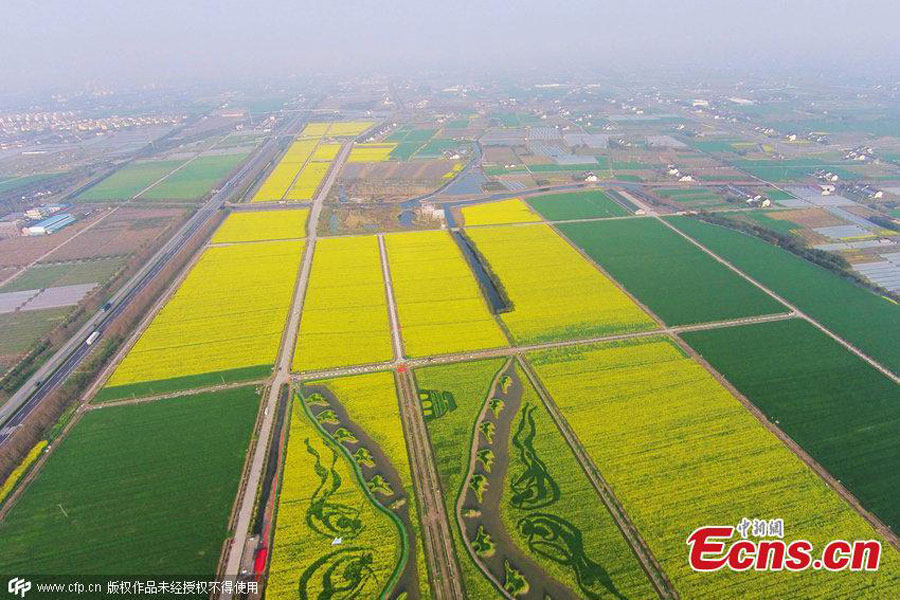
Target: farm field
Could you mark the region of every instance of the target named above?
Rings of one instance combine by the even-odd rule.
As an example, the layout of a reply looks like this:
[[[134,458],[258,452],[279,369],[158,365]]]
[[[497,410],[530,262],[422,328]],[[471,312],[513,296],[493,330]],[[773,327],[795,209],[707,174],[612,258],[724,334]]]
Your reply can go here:
[[[328,131],[330,124],[329,122],[309,122],[304,128],[300,136],[302,138],[320,138],[325,136]]]
[[[831,539],[877,539],[876,531],[740,404],[708,372],[667,337],[532,352],[527,356],[548,391],[679,593],[684,598],[744,598],[749,584],[760,597],[784,597],[885,596],[900,583],[900,555],[885,542],[879,573],[830,572],[810,570],[798,572],[719,571],[714,577],[693,571],[685,559],[685,541],[695,528],[706,522],[736,525],[743,518],[784,519],[786,539],[807,539],[818,549]],[[707,443],[713,434],[717,443]]]
[[[130,199],[150,185],[168,174],[184,162],[180,160],[167,160],[165,161],[151,161],[130,163],[81,193],[77,199],[87,201],[96,200],[101,201]]]
[[[789,311],[784,306],[705,253],[657,220],[649,218],[560,224],[559,228],[569,239],[589,255],[641,302],[668,325],[681,325],[724,320]]]
[[[783,234],[788,235],[802,228],[802,226],[790,220],[789,221],[790,211],[778,218],[769,215],[776,214],[783,211],[758,212],[754,212],[743,213],[742,217],[749,220],[758,225]]]
[[[373,373],[325,380],[318,382],[331,392],[339,405],[346,413],[346,421],[339,417],[340,425],[357,428],[372,441],[343,441],[344,446],[354,452],[353,456],[372,488],[379,475],[389,484],[387,488],[375,488],[375,495],[384,506],[391,507],[399,514],[407,529],[410,569],[415,571],[418,592],[421,598],[429,598],[431,594],[419,513],[418,501],[414,492],[409,456],[400,411],[393,373],[384,371]],[[360,448],[365,448],[373,457],[374,465],[367,465],[368,460],[360,458]]]
[[[37,264],[0,288],[0,293],[90,283],[96,283],[101,284],[114,275],[123,265],[125,261],[121,258],[98,258],[98,259],[80,262],[48,264]]]
[[[41,440],[30,449],[23,459],[12,471],[6,478],[0,486],[0,505],[4,502],[31,467],[43,453],[49,443],[45,440]]]
[[[193,200],[205,195],[220,181],[247,158],[248,153],[233,153],[220,155],[200,156],[162,181],[140,196],[141,199],[156,200]]]
[[[335,121],[330,123],[327,132],[328,137],[354,137],[362,134],[377,123],[373,121]]]
[[[462,206],[460,210],[466,226],[509,224],[535,222],[541,222],[540,216],[532,211],[530,207],[520,199],[506,200]]]
[[[187,213],[182,209],[142,206],[122,206],[117,208],[115,214],[107,214],[103,221],[84,231],[74,239],[59,238],[55,241],[51,239],[79,226],[78,223],[52,236],[24,237],[0,241],[0,263],[4,257],[4,250],[11,249],[10,257],[19,261],[38,258],[42,254],[55,248],[57,249],[44,259],[42,264],[96,259],[106,257],[125,257],[154,242],[177,225]],[[5,249],[3,242],[15,242]],[[49,247],[44,242],[50,242]]]
[[[820,168],[827,168],[832,171],[836,170],[833,165],[824,164],[821,160],[810,158],[794,158],[792,159],[779,160],[759,159],[755,160],[743,159],[733,161],[736,167],[761,179],[775,182],[805,180],[810,173]]]
[[[260,401],[253,388],[247,387],[87,412],[62,441],[0,526],[0,571],[79,576],[87,574],[115,576],[146,573],[156,576],[190,576],[212,580],[228,529],[228,522]]]
[[[670,217],[669,222],[797,307],[895,373],[900,373],[900,348],[891,332],[900,331],[900,306],[849,282],[824,269],[786,251],[749,235],[685,217]]]
[[[900,392],[898,386],[804,320],[795,320],[687,333],[683,338],[783,430],[850,490],[862,503],[896,531],[900,526],[900,508],[896,501],[900,485],[900,473],[886,465],[900,464]]]
[[[0,175],[0,194],[2,194],[16,189],[22,187],[44,181],[48,180],[63,174],[61,173],[43,173],[34,175],[18,176],[6,176]]]
[[[500,598],[500,594],[483,574],[468,553],[462,540],[460,529],[454,517],[458,498],[463,489],[468,467],[470,446],[472,442],[476,420],[488,395],[492,381],[504,364],[504,359],[492,359],[415,369],[414,375],[421,395],[424,389],[452,393],[456,408],[437,418],[425,420],[432,447],[446,513],[449,517],[455,550],[467,597],[483,599]]]
[[[309,162],[302,168],[293,184],[286,193],[285,199],[293,201],[308,201],[313,199],[320,184],[327,174],[331,166],[331,162]]]
[[[315,150],[311,157],[311,161],[333,161],[337,156],[341,148],[341,144],[337,143],[322,143]]]
[[[471,270],[448,231],[425,231],[390,234],[385,236],[387,254],[406,354],[413,357],[506,346],[507,340],[491,313]]]
[[[551,221],[626,216],[632,213],[613,200],[603,191],[597,190],[587,192],[565,193],[543,195],[526,199],[528,203],[546,219]]]
[[[368,143],[364,144],[358,144],[354,145],[347,159],[348,163],[371,162],[380,162],[388,160],[392,152],[396,148],[396,144],[390,143]]]
[[[641,566],[594,488],[540,398],[520,367],[515,365],[515,377],[521,384],[521,396],[518,407],[506,406],[500,410],[500,420],[504,410],[515,410],[506,449],[509,463],[498,504],[502,521],[516,546],[554,578],[576,594],[584,597],[621,596],[639,598],[652,597],[655,592]],[[556,545],[557,552],[570,553],[574,559],[569,564],[557,554],[544,552],[544,539],[535,531],[545,527],[562,538],[573,534],[581,543]],[[583,509],[588,506],[597,508],[588,512]],[[576,568],[572,562],[582,565]]]
[[[378,242],[375,236],[320,238],[317,243],[301,318],[300,331],[293,360],[293,371],[302,371],[387,361],[393,357],[393,351],[385,285]]]
[[[709,189],[700,187],[681,187],[677,188],[657,188],[654,190],[657,195],[672,202],[694,208],[709,206],[714,206],[727,205],[727,203],[723,198],[713,191]]]
[[[303,241],[275,241],[207,248],[184,281],[133,346],[95,398],[99,402],[131,396],[151,395],[218,383],[263,377],[269,373],[276,356],[302,254]]]
[[[19,311],[12,313],[0,314],[0,375],[12,367],[35,343],[54,328],[63,322],[73,308],[67,307],[28,311]]]
[[[232,212],[217,230],[211,239],[211,243],[233,243],[306,238],[306,224],[310,209],[303,208],[288,210],[272,210],[253,212]]]
[[[657,324],[611,281],[586,260],[549,226],[541,224],[518,226],[504,226],[468,229],[466,232],[503,286],[513,305],[513,310],[501,314],[501,318],[518,343],[532,343],[556,340],[582,338],[653,329]]]
[[[302,168],[317,147],[318,140],[301,140],[293,142],[275,167],[269,174],[255,193],[251,202],[274,201],[280,200],[287,194]]]
[[[295,397],[291,410],[289,432],[270,556],[266,595],[271,600],[328,597],[334,591],[329,572],[334,569],[345,568],[350,580],[340,578],[341,584],[350,584],[364,597],[378,597],[388,592],[404,555],[404,545],[398,523],[365,490],[355,470],[349,452],[312,421],[302,399]],[[335,537],[342,537],[347,543],[335,549],[331,544]]]
[[[395,144],[394,149],[390,152],[389,159],[391,160],[406,161],[410,159],[419,149],[423,147],[423,144],[419,142],[402,142]]]

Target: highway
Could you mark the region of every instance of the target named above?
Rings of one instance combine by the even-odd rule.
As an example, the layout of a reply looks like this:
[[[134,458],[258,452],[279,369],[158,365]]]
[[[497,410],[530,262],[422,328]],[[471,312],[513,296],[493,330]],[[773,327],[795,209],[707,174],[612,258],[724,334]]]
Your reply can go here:
[[[94,331],[102,332],[107,325],[129,308],[131,303],[154,279],[178,252],[189,243],[194,235],[224,204],[235,191],[250,180],[274,158],[278,151],[278,138],[285,131],[289,131],[303,118],[298,115],[284,124],[281,132],[274,135],[262,145],[255,155],[211,196],[134,276],[109,299],[107,310],[99,310],[43,365],[28,380],[0,409],[0,446],[2,446],[40,403],[80,366],[98,344],[86,344],[87,337]]]

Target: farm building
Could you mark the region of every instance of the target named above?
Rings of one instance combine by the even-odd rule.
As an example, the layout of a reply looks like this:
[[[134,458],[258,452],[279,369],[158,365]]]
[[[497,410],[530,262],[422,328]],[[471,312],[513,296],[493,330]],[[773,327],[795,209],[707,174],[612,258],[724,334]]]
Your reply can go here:
[[[52,216],[33,225],[27,226],[23,228],[23,234],[31,236],[38,235],[48,235],[60,230],[75,221],[75,218],[70,214],[65,213]]]

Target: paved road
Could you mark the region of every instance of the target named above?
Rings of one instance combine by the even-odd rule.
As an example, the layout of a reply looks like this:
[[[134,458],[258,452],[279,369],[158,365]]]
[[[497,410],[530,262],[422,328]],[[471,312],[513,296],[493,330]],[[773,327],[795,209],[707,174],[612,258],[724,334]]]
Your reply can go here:
[[[308,235],[288,322],[283,334],[274,376],[266,397],[263,418],[246,477],[242,496],[239,501],[234,530],[234,536],[226,556],[223,576],[227,579],[237,579],[241,574],[241,564],[253,564],[244,554],[255,550],[255,546],[247,543],[255,508],[256,492],[260,484],[265,464],[281,386],[292,382],[290,373],[295,340],[297,336],[317,238],[318,223],[324,201],[352,147],[352,143],[347,142],[342,148],[335,160],[312,205],[308,221]],[[221,598],[230,598],[231,594],[223,592]]]
[[[4,443],[48,394],[54,390],[73,372],[79,367],[97,344],[89,346],[84,341],[94,330],[102,332],[105,326],[126,310],[137,295],[153,281],[156,276],[183,247],[189,243],[196,232],[225,202],[237,188],[249,180],[272,159],[278,150],[277,136],[273,136],[257,152],[253,158],[249,161],[231,178],[181,227],[135,275],[110,298],[111,308],[107,311],[99,310],[0,408],[0,446]],[[291,121],[285,124],[285,129],[291,128],[295,122]]]

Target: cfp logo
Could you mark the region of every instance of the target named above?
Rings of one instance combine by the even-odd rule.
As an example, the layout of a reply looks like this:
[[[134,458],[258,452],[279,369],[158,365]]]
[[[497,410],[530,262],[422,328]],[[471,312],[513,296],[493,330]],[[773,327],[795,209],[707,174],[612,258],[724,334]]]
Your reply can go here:
[[[32,582],[17,577],[9,580],[8,585],[8,591],[10,594],[24,598],[25,594],[32,588]]]

